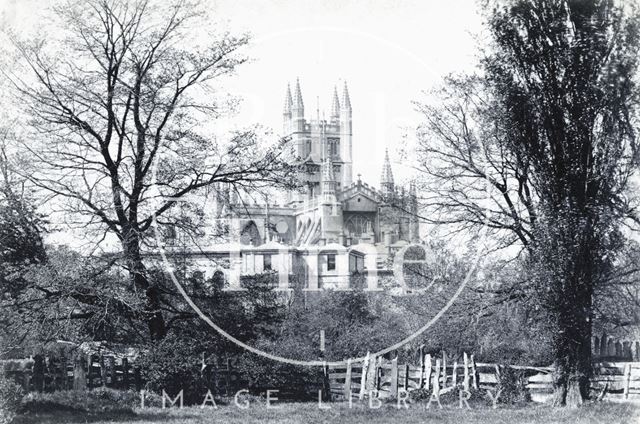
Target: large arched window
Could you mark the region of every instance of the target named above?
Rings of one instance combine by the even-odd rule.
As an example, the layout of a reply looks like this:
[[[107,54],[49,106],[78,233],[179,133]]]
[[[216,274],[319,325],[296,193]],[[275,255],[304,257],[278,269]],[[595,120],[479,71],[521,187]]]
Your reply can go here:
[[[372,232],[372,223],[370,219],[366,216],[362,215],[355,215],[348,218],[346,225],[347,232],[350,237],[355,238],[359,238],[364,234]]]
[[[240,243],[245,245],[249,245],[258,246],[262,243],[261,237],[257,226],[254,221],[250,221],[250,222],[246,224],[242,231],[240,235]]]

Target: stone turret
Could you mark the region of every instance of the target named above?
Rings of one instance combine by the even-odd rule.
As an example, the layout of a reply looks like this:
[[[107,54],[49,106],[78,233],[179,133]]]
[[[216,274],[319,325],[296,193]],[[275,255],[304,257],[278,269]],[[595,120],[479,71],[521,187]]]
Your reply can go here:
[[[342,98],[339,102],[340,145],[340,155],[343,162],[343,169],[341,181],[341,185],[343,188],[352,184],[352,111],[349,93],[346,81],[345,81],[342,94]],[[334,100],[337,100],[337,92],[334,91]]]
[[[333,96],[332,103],[330,121],[333,123],[339,123],[340,119],[340,102],[338,97],[337,88],[334,86]]]
[[[381,190],[386,200],[390,200],[393,196],[394,192],[394,182],[393,175],[388,153],[388,149],[385,149],[385,156],[382,170],[381,179]]]
[[[293,102],[289,83],[287,85],[283,110],[283,129],[285,133],[289,132],[291,123]]]

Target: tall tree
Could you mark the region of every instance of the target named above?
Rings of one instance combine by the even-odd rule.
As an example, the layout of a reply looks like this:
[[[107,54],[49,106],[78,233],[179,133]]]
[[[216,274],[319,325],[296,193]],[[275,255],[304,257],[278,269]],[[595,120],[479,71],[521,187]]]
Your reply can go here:
[[[454,79],[446,90],[443,105],[424,108],[429,114],[428,136],[435,136],[437,142],[423,138],[422,152],[434,162],[424,168],[432,181],[444,182],[428,204],[437,212],[450,212],[437,221],[465,226],[489,225],[504,235],[505,245],[517,241],[523,246],[536,273],[530,281],[547,312],[553,333],[555,402],[559,405],[580,403],[588,393],[588,380],[591,374],[591,331],[595,288],[611,270],[615,251],[620,245],[620,227],[626,218],[638,219],[625,190],[638,162],[635,135],[637,92],[635,77],[639,45],[638,18],[634,7],[609,0],[570,1],[509,0],[489,3],[487,24],[493,39],[491,53],[485,58],[481,75],[473,78]],[[477,194],[486,183],[493,187],[496,195],[490,199]]]
[[[210,33],[211,21],[200,5],[187,1],[158,2],[147,0],[82,0],[65,2],[55,9],[57,32],[33,41],[13,40],[20,60],[4,74],[11,81],[26,112],[29,127],[34,129],[31,139],[25,145],[33,165],[25,173],[34,185],[56,195],[66,217],[118,238],[133,285],[147,296],[146,317],[151,338],[162,338],[166,331],[158,286],[150,279],[143,260],[145,242],[150,242],[149,233],[155,218],[167,216],[180,200],[222,183],[253,188],[286,182],[290,169],[284,157],[286,151],[278,143],[267,145],[253,130],[234,132],[226,141],[215,137],[216,119],[225,112],[225,105],[215,100],[221,80],[246,60],[239,51],[248,41],[246,36],[215,35]]]

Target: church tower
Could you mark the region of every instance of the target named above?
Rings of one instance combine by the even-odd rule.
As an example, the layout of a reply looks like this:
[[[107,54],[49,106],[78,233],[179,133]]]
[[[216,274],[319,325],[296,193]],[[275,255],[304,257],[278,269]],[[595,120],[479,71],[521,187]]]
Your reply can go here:
[[[323,120],[320,124],[320,144],[322,153],[321,172],[321,200],[320,204],[321,212],[321,239],[325,244],[330,243],[344,243],[343,228],[343,221],[342,206],[337,200],[336,181],[332,156],[327,144],[327,123]]]

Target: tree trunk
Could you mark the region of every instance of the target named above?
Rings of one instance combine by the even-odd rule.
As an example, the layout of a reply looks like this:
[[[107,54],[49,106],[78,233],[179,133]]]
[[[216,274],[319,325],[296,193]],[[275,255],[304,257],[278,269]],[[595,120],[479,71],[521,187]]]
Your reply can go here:
[[[166,334],[166,327],[164,318],[160,307],[161,305],[160,291],[156,285],[149,282],[146,269],[140,251],[140,241],[137,230],[132,229],[124,233],[126,234],[123,245],[130,276],[132,283],[137,290],[144,291],[146,298],[146,303],[144,313],[144,318],[147,323],[150,335],[153,340],[158,340],[163,338]]]
[[[582,404],[584,399],[589,398],[589,384],[592,373],[591,362],[591,339],[592,331],[591,324],[594,266],[596,260],[593,256],[593,249],[589,246],[581,246],[575,249],[568,249],[572,254],[565,256],[566,261],[563,265],[566,270],[565,277],[555,282],[554,293],[555,300],[553,310],[555,332],[553,339],[555,372],[554,373],[554,405],[576,407]]]
[[[593,286],[598,277],[598,271],[601,263],[598,230],[586,208],[564,208],[559,203],[548,215],[543,243],[540,247],[541,259],[537,265],[544,280],[542,286],[547,293],[543,296],[547,305],[551,322],[554,365],[554,405],[576,407],[589,397],[589,384],[592,373],[591,364],[591,329]]]

